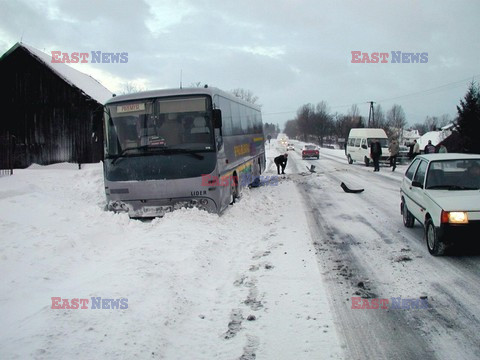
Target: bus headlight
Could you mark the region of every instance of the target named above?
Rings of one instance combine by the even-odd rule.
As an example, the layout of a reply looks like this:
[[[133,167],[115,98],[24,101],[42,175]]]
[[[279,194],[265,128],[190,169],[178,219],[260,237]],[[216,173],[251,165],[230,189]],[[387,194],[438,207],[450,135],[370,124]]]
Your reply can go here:
[[[121,201],[110,201],[108,205],[108,209],[117,212],[128,212],[129,210],[128,205],[126,204]]]
[[[463,224],[467,224],[468,222],[468,217],[467,212],[462,212],[456,211],[450,212],[442,211],[441,220],[442,218],[442,223]]]

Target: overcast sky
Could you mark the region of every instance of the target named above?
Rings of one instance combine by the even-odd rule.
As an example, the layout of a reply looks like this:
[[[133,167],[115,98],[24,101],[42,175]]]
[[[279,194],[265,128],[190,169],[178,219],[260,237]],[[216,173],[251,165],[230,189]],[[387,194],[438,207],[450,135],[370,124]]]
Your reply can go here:
[[[75,64],[75,68],[94,77],[113,92],[120,93],[128,81],[147,89],[179,87],[181,72],[184,86],[199,82],[227,90],[238,88],[249,89],[259,97],[265,121],[282,124],[293,117],[302,104],[326,101],[332,112],[347,113],[352,104],[358,104],[361,114],[368,117],[369,101],[378,101],[386,112],[395,102],[403,107],[409,123],[423,122],[427,115],[456,114],[456,106],[467,90],[469,81],[480,78],[480,0],[440,1],[403,0],[399,1],[240,0],[114,1],[93,0],[71,1],[42,0],[38,1],[0,0],[0,50],[2,54],[20,40],[49,54],[53,51],[71,52],[128,52],[128,64]],[[394,51],[428,53],[428,63],[391,63],[391,53],[387,63],[352,63],[351,51],[390,53]]]

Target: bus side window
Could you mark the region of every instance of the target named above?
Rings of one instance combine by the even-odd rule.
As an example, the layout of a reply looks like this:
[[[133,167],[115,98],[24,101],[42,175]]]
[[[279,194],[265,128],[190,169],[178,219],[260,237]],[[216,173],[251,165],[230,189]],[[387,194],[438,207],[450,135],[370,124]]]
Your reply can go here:
[[[224,98],[219,96],[218,98],[219,100],[219,107],[222,112],[222,127],[221,131],[224,136],[232,135],[233,134],[232,123],[232,115],[230,103],[227,99]]]
[[[243,134],[243,130],[241,124],[241,120],[240,113],[239,104],[235,102],[231,102],[232,122],[232,131],[233,135],[241,135]]]

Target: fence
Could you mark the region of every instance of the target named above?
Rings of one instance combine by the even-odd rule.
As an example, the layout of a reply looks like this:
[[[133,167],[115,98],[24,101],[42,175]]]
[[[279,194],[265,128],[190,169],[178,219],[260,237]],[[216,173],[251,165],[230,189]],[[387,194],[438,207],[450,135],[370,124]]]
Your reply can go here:
[[[0,136],[0,176],[13,175],[13,170],[15,155],[15,144],[14,137],[8,134]]]

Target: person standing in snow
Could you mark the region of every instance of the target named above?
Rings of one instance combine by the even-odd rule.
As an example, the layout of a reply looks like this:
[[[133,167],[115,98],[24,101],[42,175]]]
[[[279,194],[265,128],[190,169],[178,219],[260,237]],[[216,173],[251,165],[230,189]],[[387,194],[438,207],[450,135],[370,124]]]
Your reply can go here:
[[[424,154],[436,153],[435,152],[435,146],[433,145],[432,144],[431,140],[429,140],[427,145],[425,146],[424,150]]]
[[[287,162],[288,158],[288,154],[286,153],[282,155],[280,155],[274,158],[274,163],[275,163],[277,167],[277,172],[279,176],[280,174],[280,166],[282,170],[281,174],[285,174],[285,172],[284,172]]]
[[[416,141],[418,140],[414,140],[413,151],[413,159],[418,155],[420,154],[420,146],[418,142]]]
[[[448,152],[446,146],[442,144],[441,144],[438,149],[438,153],[446,153]]]
[[[399,151],[399,144],[395,137],[393,137],[389,144],[390,160],[390,166],[392,167],[392,171],[395,171],[396,168],[397,158]]]
[[[382,150],[381,145],[378,139],[374,139],[373,141],[372,139],[370,154],[374,164],[374,171],[379,171],[379,161],[382,154]]]

